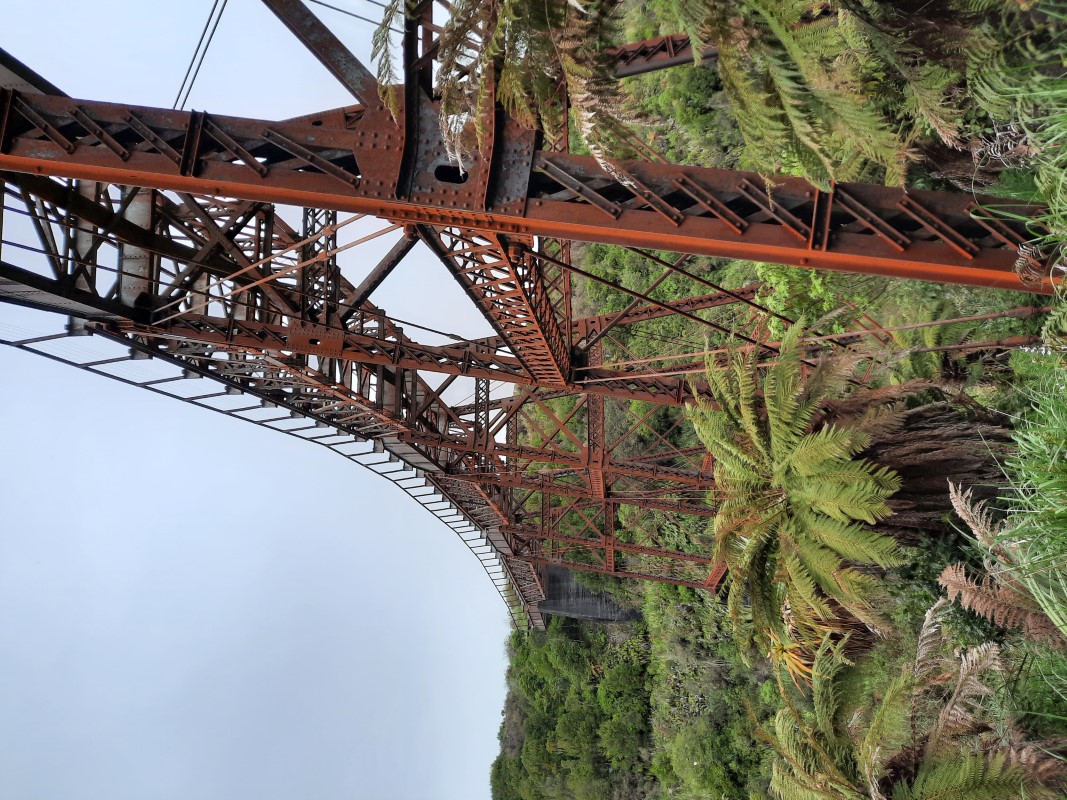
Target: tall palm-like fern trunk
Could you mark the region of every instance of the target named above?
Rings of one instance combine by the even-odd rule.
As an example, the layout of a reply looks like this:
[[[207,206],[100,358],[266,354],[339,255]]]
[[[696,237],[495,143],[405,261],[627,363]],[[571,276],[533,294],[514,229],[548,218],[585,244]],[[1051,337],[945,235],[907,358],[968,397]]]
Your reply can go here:
[[[902,487],[887,501],[894,514],[876,526],[879,531],[891,535],[903,544],[917,544],[922,533],[936,533],[952,527],[947,517],[952,507],[949,495],[949,482],[973,488],[979,499],[992,498],[1004,480],[1000,464],[1011,446],[1011,428],[989,415],[946,402],[937,402],[905,411],[903,424],[899,430],[873,442],[863,456],[898,473]]]

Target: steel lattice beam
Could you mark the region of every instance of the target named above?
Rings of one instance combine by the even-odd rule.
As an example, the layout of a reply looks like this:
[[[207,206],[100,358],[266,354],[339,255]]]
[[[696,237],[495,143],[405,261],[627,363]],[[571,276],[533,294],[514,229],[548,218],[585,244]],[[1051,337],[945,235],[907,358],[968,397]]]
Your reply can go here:
[[[615,62],[615,77],[622,78],[643,74],[671,67],[696,63],[691,38],[688,34],[672,34],[610,48],[608,52]],[[703,62],[717,58],[717,48],[706,46],[700,52],[699,60]]]
[[[628,179],[613,179],[592,157],[536,152],[529,134],[508,125],[499,126],[500,152],[510,154],[507,163],[479,162],[461,183],[454,182],[430,149],[413,153],[415,179],[409,191],[397,185],[406,153],[393,122],[377,114],[326,112],[319,119],[275,122],[30,95],[5,89],[0,97],[0,169],[370,214],[405,224],[423,224],[446,230],[475,231],[499,243],[498,237],[552,237],[1007,289],[1052,292],[1050,278],[1025,283],[1015,270],[1019,245],[1030,238],[1025,221],[1041,212],[1037,207],[1012,206],[1019,219],[998,218],[990,209],[1005,207],[1005,201],[966,195],[840,183],[825,191],[801,179],[783,179],[771,188],[755,173],[633,162],[620,164]],[[497,260],[510,257],[501,242],[493,255]],[[525,318],[546,322],[532,309]],[[511,276],[523,288],[527,279]]]

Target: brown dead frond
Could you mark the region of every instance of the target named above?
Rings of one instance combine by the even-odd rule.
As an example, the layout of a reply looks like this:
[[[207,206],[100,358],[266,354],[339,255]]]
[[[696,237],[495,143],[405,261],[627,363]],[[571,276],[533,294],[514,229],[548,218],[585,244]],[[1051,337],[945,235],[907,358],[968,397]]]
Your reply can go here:
[[[916,655],[913,668],[913,673],[917,688],[925,685],[925,680],[928,676],[941,667],[940,658],[940,648],[943,640],[941,628],[941,622],[951,603],[948,599],[940,598],[926,613],[918,637]]]
[[[983,565],[988,575],[1003,585],[1026,597],[1031,596],[1025,586],[1012,575],[1011,569],[1017,562],[1013,548],[1004,535],[1006,528],[1005,521],[996,521],[986,502],[973,500],[973,489],[969,488],[965,491],[961,491],[961,487],[949,481],[950,500],[956,513],[967,526],[981,547],[983,558]]]
[[[1067,780],[1067,762],[1062,757],[1067,750],[1067,739],[1039,742],[1029,742],[1021,741],[1011,744],[1005,751],[1008,765],[1021,767],[1032,780],[1046,786],[1064,788],[1064,784]]]
[[[957,681],[953,693],[943,707],[927,741],[926,753],[928,757],[936,754],[954,739],[978,732],[982,726],[982,700],[994,691],[982,680],[987,674],[1002,671],[999,648],[996,644],[988,642],[977,647],[968,649],[961,655]]]
[[[998,538],[1005,528],[1003,522],[996,522],[985,501],[974,502],[972,488],[962,492],[960,486],[950,483],[950,497],[953,507],[957,514],[967,525],[980,544],[991,550],[996,551],[998,555],[1007,555],[997,543]]]
[[[1028,639],[1049,644],[1063,644],[1062,635],[1036,602],[1027,595],[988,576],[979,581],[969,578],[962,564],[948,565],[939,577],[939,582],[946,590],[951,601],[958,597],[962,606],[1001,626],[1021,630]]]

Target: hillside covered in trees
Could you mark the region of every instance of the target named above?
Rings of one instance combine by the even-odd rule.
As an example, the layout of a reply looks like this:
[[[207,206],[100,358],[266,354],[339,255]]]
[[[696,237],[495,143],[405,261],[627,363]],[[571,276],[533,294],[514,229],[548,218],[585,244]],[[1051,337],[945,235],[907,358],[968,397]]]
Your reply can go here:
[[[546,631],[516,631],[509,640],[509,689],[490,786],[498,800],[645,798],[891,800],[1060,797],[1067,772],[1067,407],[1064,398],[1065,307],[1042,297],[696,257],[655,289],[663,299],[758,284],[762,318],[732,306],[701,312],[722,330],[746,329],[777,354],[769,362],[688,320],[674,316],[629,326],[605,346],[610,356],[666,366],[681,344],[707,353],[711,401],[690,406],[684,428],[666,412],[653,418],[659,434],[706,446],[715,475],[714,518],[658,523],[675,547],[714,554],[730,571],[719,593],[591,575],[581,579],[639,614],[634,622],[599,623],[553,618]],[[487,85],[515,118],[548,131],[560,128],[554,94],[562,81],[569,91],[571,150],[585,149],[607,164],[653,150],[678,163],[754,170],[771,182],[784,175],[984,193],[1047,204],[1048,211],[1019,262],[1048,264],[1060,276],[1067,221],[1063,135],[1067,121],[1067,7],[1058,1],[938,0],[933,2],[708,0],[586,1],[458,0],[445,40],[439,89],[447,117],[477,106]],[[608,77],[604,53],[611,44],[685,30],[717,53],[713,60],[616,82]],[[573,260],[606,282],[643,292],[662,270],[639,253],[593,244],[574,248]],[[575,281],[575,315],[620,311],[630,299],[607,284]],[[879,347],[830,346],[813,361],[804,343],[874,326],[883,332]],[[459,125],[450,141],[459,162],[477,132]]]

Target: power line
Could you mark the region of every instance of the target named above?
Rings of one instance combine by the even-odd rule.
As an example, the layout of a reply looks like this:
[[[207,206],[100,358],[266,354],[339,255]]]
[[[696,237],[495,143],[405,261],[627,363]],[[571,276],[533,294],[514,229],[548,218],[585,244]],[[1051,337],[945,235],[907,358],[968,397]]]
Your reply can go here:
[[[375,26],[379,26],[381,21],[372,19],[340,7],[333,5],[322,0],[307,0],[311,3],[328,8],[337,12]],[[401,34],[403,32],[389,25],[389,30],[395,33]],[[386,6],[375,2],[374,5],[381,5],[384,9]]]
[[[172,107],[179,110],[184,109],[189,97],[228,2],[228,0],[214,0],[214,2],[199,39]]]
[[[185,74],[175,99],[171,108],[177,108],[180,98],[192,71],[196,56],[200,49],[208,30],[208,26],[215,13],[220,0],[215,0],[214,4],[209,14],[209,18],[205,24]]]

